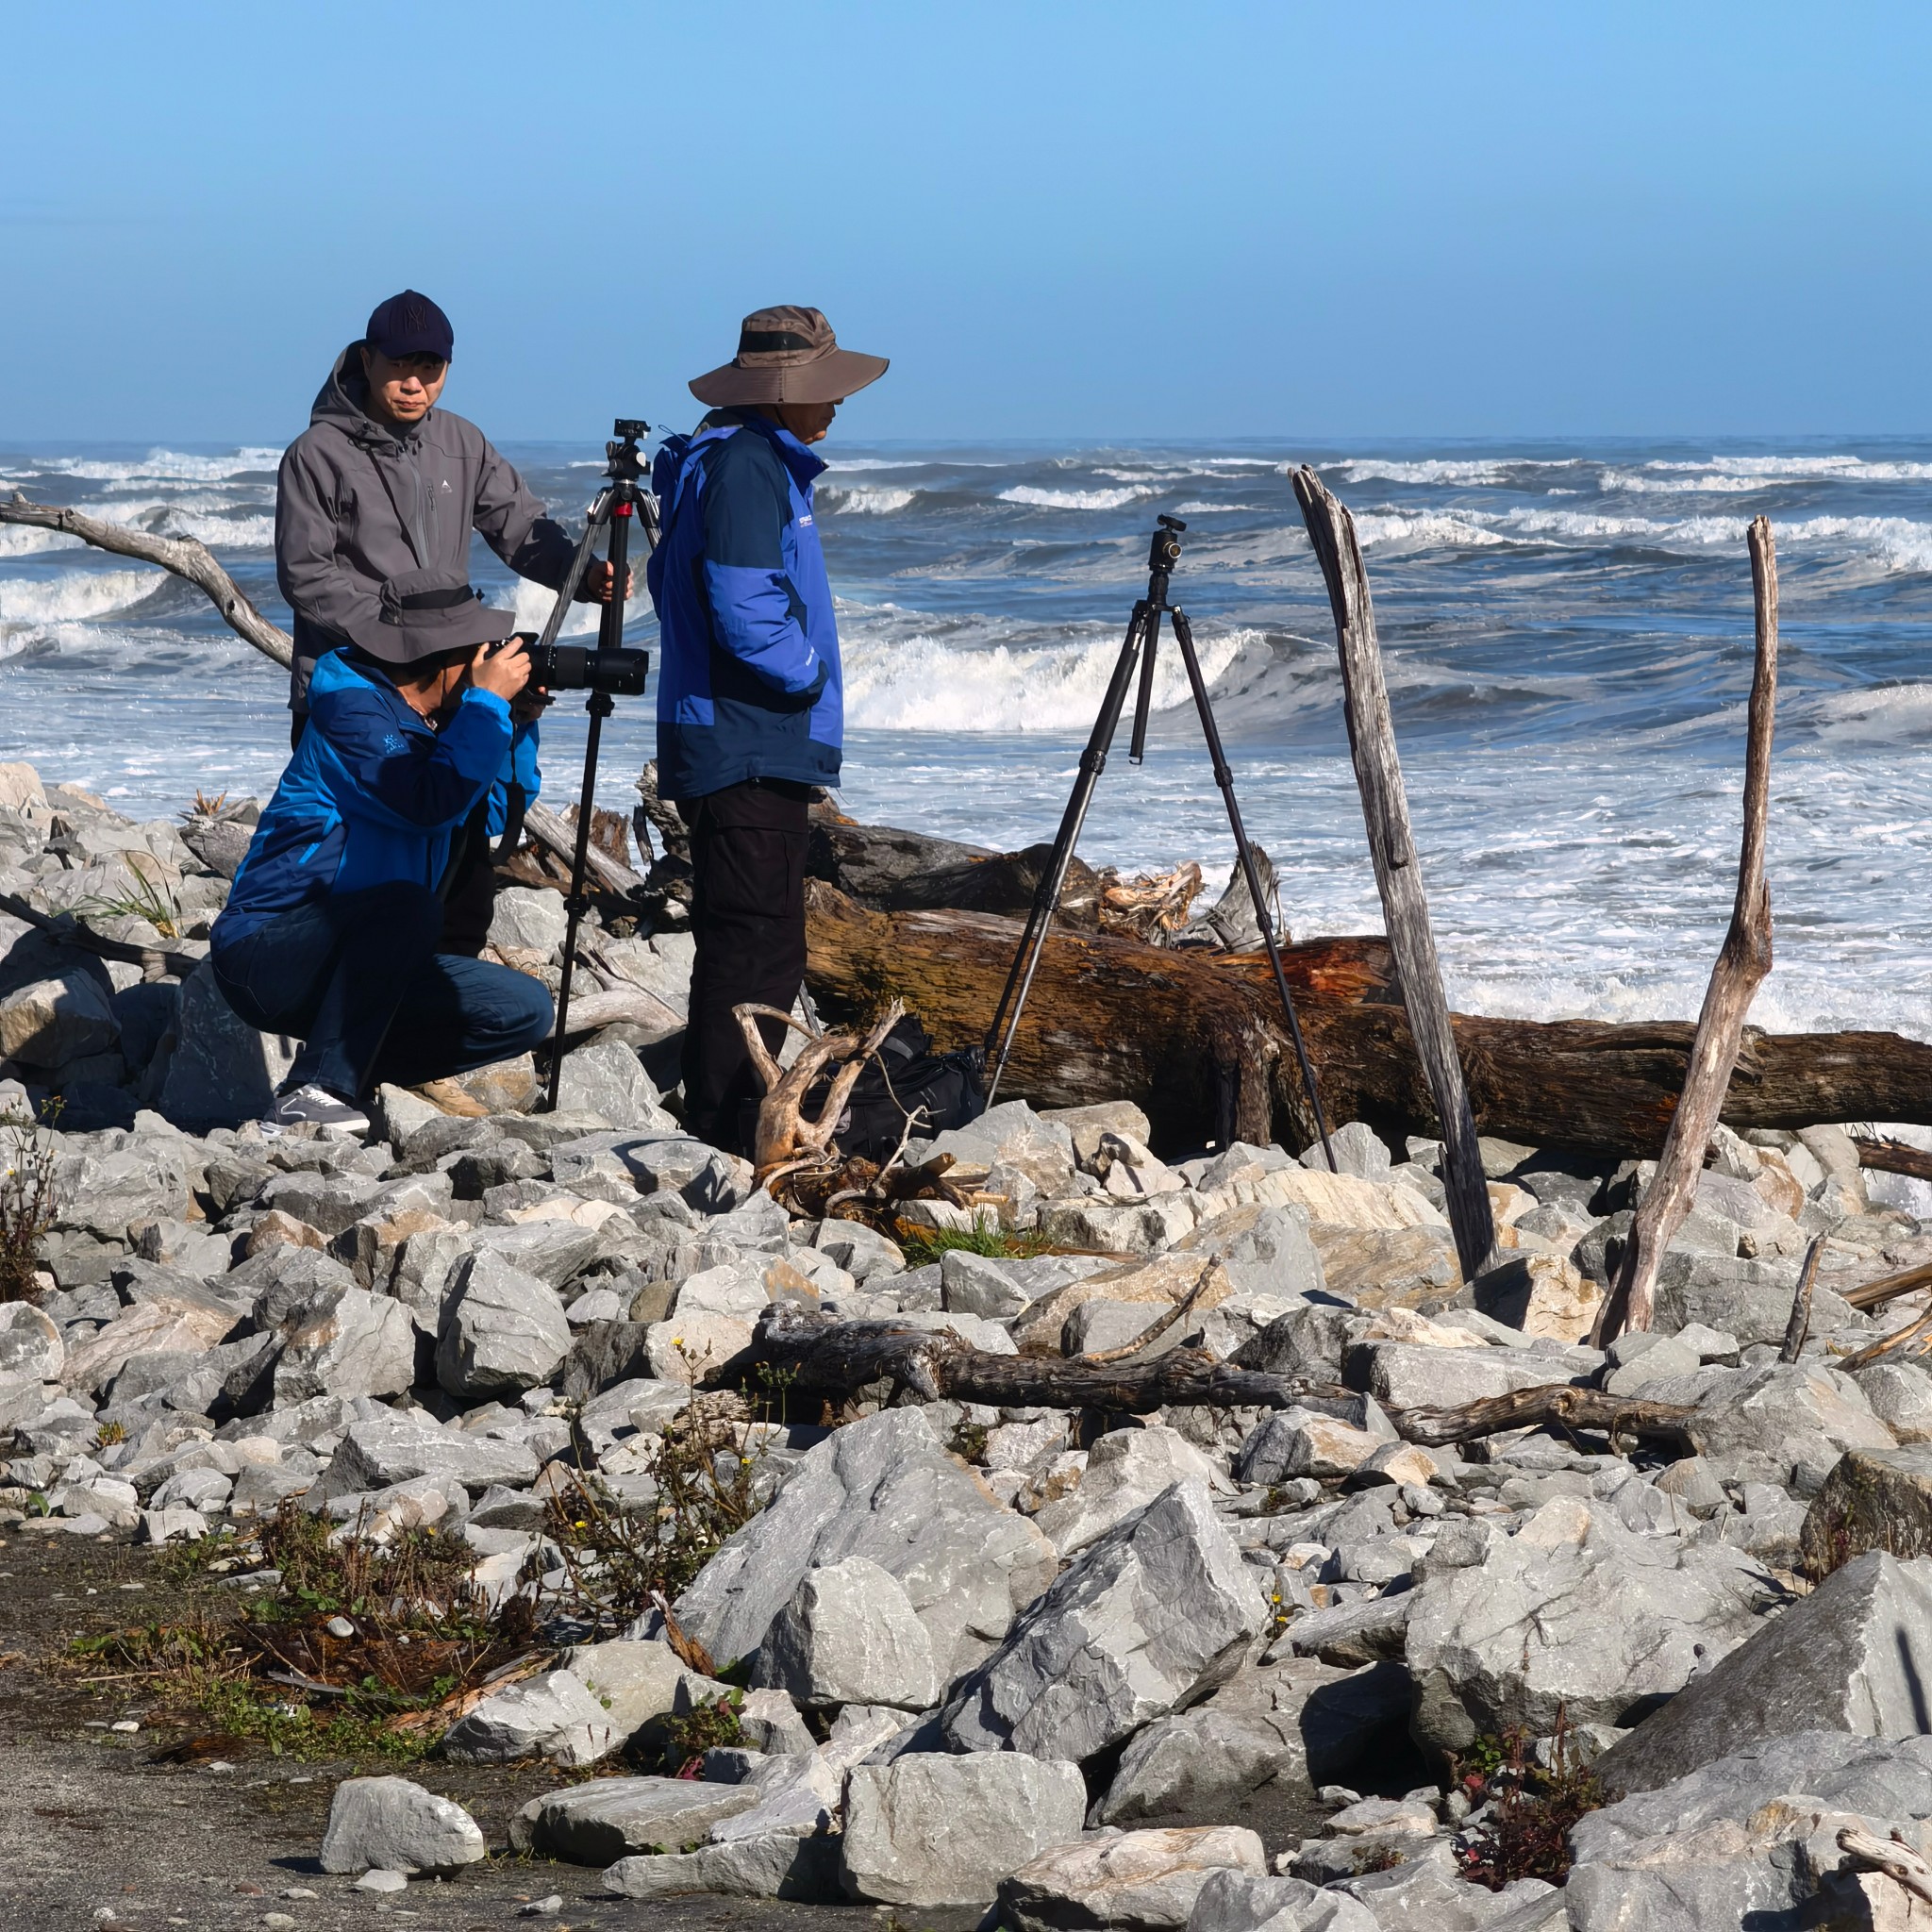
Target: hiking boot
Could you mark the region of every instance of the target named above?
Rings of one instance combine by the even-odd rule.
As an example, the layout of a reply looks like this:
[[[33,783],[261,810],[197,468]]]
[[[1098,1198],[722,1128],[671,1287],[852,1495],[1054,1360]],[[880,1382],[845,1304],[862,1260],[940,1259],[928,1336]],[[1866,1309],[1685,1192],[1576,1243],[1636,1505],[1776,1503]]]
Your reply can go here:
[[[486,1118],[490,1109],[475,1099],[453,1078],[442,1078],[425,1083],[409,1091],[448,1116],[463,1118]]]
[[[369,1133],[371,1119],[362,1109],[318,1086],[307,1085],[278,1095],[258,1124],[265,1137],[275,1137],[284,1131],[306,1124],[320,1131],[359,1136]]]

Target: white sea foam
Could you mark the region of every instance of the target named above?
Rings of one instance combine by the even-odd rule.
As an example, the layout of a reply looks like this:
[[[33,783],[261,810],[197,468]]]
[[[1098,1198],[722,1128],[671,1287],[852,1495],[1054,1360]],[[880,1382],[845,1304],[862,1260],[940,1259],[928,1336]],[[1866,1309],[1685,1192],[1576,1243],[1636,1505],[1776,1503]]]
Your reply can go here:
[[[1115,509],[1158,493],[1149,487],[1127,487],[1109,490],[1058,491],[1022,485],[1012,487],[998,492],[998,500],[1011,504],[1048,508],[1066,508],[1095,511]]]
[[[1332,466],[1334,473],[1347,482],[1378,481],[1425,485],[1438,484],[1494,487],[1507,483],[1512,471],[1576,468],[1587,460],[1582,458],[1538,459],[1494,456],[1476,459],[1434,458],[1412,460],[1375,458],[1345,459]],[[1291,473],[1297,465],[1290,463],[1277,466],[1285,473]]]
[[[846,718],[855,728],[916,732],[1081,733],[1091,726],[1119,654],[1119,640],[1112,633],[1066,641],[959,644],[929,629],[908,627],[910,613],[867,621],[850,609],[841,616]],[[1200,641],[1203,670],[1211,684],[1260,633],[1239,631]],[[1169,651],[1158,661],[1155,697],[1157,708],[1164,709],[1188,701],[1189,688],[1177,653]]]
[[[98,572],[75,572],[49,578],[0,578],[0,624],[32,625],[63,621],[89,621],[126,608],[155,591],[161,579],[150,571],[120,570]]]
[[[880,487],[834,488],[822,486],[816,492],[815,500],[824,510],[836,514],[890,514],[909,507],[921,492],[913,489]]]
[[[1363,548],[1402,545],[1420,547],[1473,547],[1501,544],[1506,539],[1473,514],[1448,511],[1406,512],[1388,508],[1356,513],[1354,520],[1358,540]]]
[[[223,456],[204,456],[156,448],[140,459],[112,461],[86,458],[55,458],[39,465],[47,473],[70,475],[78,479],[112,482],[138,480],[219,481],[247,474],[275,471],[284,453],[280,447],[248,446]]]
[[[57,531],[25,525],[0,525],[0,557],[20,557],[65,548],[80,547],[80,540]]]

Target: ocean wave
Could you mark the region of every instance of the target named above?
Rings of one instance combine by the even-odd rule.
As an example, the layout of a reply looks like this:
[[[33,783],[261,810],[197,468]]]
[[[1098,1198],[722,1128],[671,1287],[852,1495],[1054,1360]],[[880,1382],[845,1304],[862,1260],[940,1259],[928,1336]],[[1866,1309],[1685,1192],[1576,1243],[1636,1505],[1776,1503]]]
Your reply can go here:
[[[1564,469],[1590,465],[1592,459],[1577,458],[1541,459],[1502,456],[1472,459],[1441,458],[1400,460],[1378,458],[1345,459],[1329,467],[1334,475],[1348,482],[1377,481],[1418,484],[1457,484],[1480,487],[1494,487],[1507,483],[1513,471]],[[1294,464],[1280,465],[1283,472],[1292,472]]]
[[[156,447],[140,459],[116,461],[61,458],[50,458],[37,466],[45,473],[70,475],[79,479],[108,482],[138,481],[221,481],[246,474],[276,470],[284,451],[280,447],[247,446],[220,457],[200,456]]]
[[[557,591],[530,580],[519,577],[508,598],[513,611],[516,630],[542,632],[556,604]],[[599,627],[601,606],[573,601],[566,612],[558,636],[563,639],[594,634]],[[650,612],[650,603],[642,585],[641,566],[638,566],[639,592],[625,607],[627,624]],[[491,591],[491,607],[500,608],[506,600],[508,586]]]
[[[1136,486],[1107,490],[1059,491],[1023,485],[998,491],[998,500],[1011,504],[1046,508],[1067,508],[1096,511],[1119,508],[1158,493],[1151,487]]]
[[[81,540],[58,531],[28,525],[0,525],[0,557],[21,557],[66,548],[79,547]]]
[[[942,733],[1077,733],[1091,728],[1120,651],[1119,638],[1110,634],[1071,641],[957,643],[928,629],[908,629],[910,613],[879,613],[869,623],[849,609],[841,620],[846,720],[854,728]],[[1260,632],[1242,629],[1199,642],[1200,662],[1210,684],[1228,669],[1244,648],[1260,641]],[[1177,652],[1169,650],[1158,661],[1154,704],[1162,711],[1190,701],[1190,690]]]
[[[71,573],[49,578],[0,578],[0,624],[32,625],[53,622],[92,620],[132,606],[152,592],[162,579],[143,569],[99,572]]]
[[[871,487],[839,487],[821,486],[814,498],[823,509],[834,514],[890,514],[908,508],[922,492],[908,488]]]
[[[1478,547],[1502,544],[1507,540],[1472,513],[1444,511],[1411,513],[1389,509],[1356,513],[1354,518],[1357,538],[1362,547],[1406,545],[1427,547]]]

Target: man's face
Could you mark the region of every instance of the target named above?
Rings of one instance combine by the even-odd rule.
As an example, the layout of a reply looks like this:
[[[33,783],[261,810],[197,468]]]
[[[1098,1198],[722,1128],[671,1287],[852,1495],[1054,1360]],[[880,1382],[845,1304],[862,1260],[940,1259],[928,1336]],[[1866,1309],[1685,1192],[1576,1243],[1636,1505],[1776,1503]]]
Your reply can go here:
[[[770,413],[801,442],[808,445],[824,440],[840,406],[839,402],[821,403],[791,403],[770,406]]]
[[[390,421],[404,425],[419,423],[436,403],[446,380],[448,363],[439,357],[423,353],[393,360],[365,345],[362,358],[372,410]]]

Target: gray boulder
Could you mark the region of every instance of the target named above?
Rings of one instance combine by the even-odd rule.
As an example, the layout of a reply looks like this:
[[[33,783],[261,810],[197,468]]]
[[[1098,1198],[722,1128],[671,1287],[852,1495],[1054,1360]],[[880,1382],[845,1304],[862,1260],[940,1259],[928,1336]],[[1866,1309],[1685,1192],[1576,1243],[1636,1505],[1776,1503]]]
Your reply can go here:
[[[1165,1493],[1176,1480],[1192,1477],[1224,1494],[1232,1487],[1204,1453],[1169,1425],[1154,1424],[1144,1428],[1110,1430],[1089,1452],[1086,1469],[1071,1491],[1052,1499],[1036,1511],[1033,1520],[1062,1558],[1071,1557]]]
[[[943,1310],[1005,1321],[1020,1313],[1033,1297],[995,1260],[962,1250],[947,1250],[941,1256],[941,1305]]]
[[[1364,1905],[1341,1892],[1326,1890],[1291,1876],[1260,1876],[1228,1868],[1209,1874],[1197,1894],[1188,1923],[1189,1932],[1380,1932],[1378,1922]]]
[[[1371,1341],[1349,1349],[1344,1361],[1349,1386],[1364,1389],[1380,1402],[1396,1408],[1453,1407],[1529,1388],[1570,1382],[1579,1372],[1562,1358],[1507,1347],[1449,1349],[1417,1343]]]
[[[598,1039],[574,1050],[564,1057],[559,1084],[559,1108],[596,1114],[617,1128],[648,1128],[675,1132],[677,1122],[658,1105],[658,1093],[634,1048],[619,1041]]]
[[[234,1014],[213,981],[211,969],[205,960],[183,982],[170,1046],[165,1037],[156,1064],[165,1056],[165,1068],[155,1105],[169,1121],[190,1128],[238,1125],[265,1112],[292,1064],[300,1042],[287,1037],[258,1034]]]
[[[1309,1233],[1309,1215],[1301,1206],[1248,1204],[1233,1208],[1202,1224],[1175,1244],[1176,1252],[1221,1257],[1237,1293],[1283,1300],[1322,1291],[1324,1286],[1323,1263]]]
[[[471,1401],[517,1394],[548,1382],[571,1349],[572,1338],[564,1311],[553,1289],[495,1255],[476,1254],[465,1259],[455,1277],[455,1291],[436,1354],[438,1382],[455,1398]]]
[[[506,1763],[539,1756],[575,1769],[596,1762],[624,1741],[599,1698],[572,1672],[558,1669],[512,1685],[487,1697],[448,1730],[441,1744],[445,1757],[459,1762]]]
[[[486,1857],[485,1838],[469,1813],[460,1806],[397,1776],[349,1778],[335,1789],[320,1857],[324,1872],[345,1874],[375,1869],[414,1874],[449,1874]]]
[[[1932,1557],[1906,1561],[1875,1550],[1853,1560],[1694,1680],[1597,1762],[1594,1770],[1614,1791],[1651,1790],[1722,1757],[1795,1730],[1838,1729],[1860,1736],[1899,1739],[1932,1730],[1926,1686],[1932,1679]]]
[[[494,896],[488,937],[491,946],[538,953],[547,959],[560,948],[566,936],[568,915],[561,895],[553,891],[516,887],[499,887]]]
[[[944,1709],[941,1725],[952,1749],[972,1752],[1010,1750],[1080,1761],[1132,1735],[1139,1727],[1201,1696],[1230,1675],[1266,1619],[1258,1583],[1216,1515],[1205,1482],[1189,1477],[1091,1544],[1017,1624],[994,1655],[956,1688]]]
[[[1680,1690],[1692,1674],[1746,1640],[1783,1593],[1760,1563],[1723,1543],[1684,1544],[1670,1537],[1633,1534],[1607,1505],[1560,1495],[1535,1511],[1514,1537],[1494,1540],[1479,1563],[1427,1573],[1415,1591],[1407,1628],[1407,1658],[1416,1685],[1414,1733],[1426,1749],[1461,1753],[1482,1733],[1499,1734],[1512,1723],[1546,1736],[1565,1710],[1569,1723],[1628,1725],[1652,1703]]]
[[[77,969],[59,975],[26,984],[0,997],[0,1056],[41,1069],[53,1069],[87,1056],[106,1053],[118,1041],[120,1031],[108,993],[91,971]]]
[[[618,1860],[601,1874],[607,1891],[634,1898],[653,1899],[702,1894],[745,1898],[769,1898],[822,1904],[839,1900],[839,1836],[801,1837],[788,1833],[768,1833],[753,1838],[698,1844],[688,1852],[629,1857]]]
[[[1906,1828],[1932,1815],[1932,1737],[1894,1741],[1856,1738],[1844,1733],[1809,1731],[1786,1736],[1716,1760],[1683,1777],[1584,1816],[1571,1833],[1576,1861],[1563,1894],[1574,1932],[1705,1932],[1715,1926],[1780,1927],[1818,1922],[1807,1913],[1824,1872],[1837,1866],[1836,1827],[1851,1815],[1886,1836],[1894,1824]]]
[[[1268,1869],[1260,1838],[1250,1829],[1230,1825],[1093,1834],[1041,1853],[1001,1882],[998,1894],[1001,1923],[1014,1932],[1085,1932],[1093,1927],[1120,1928],[1120,1932],[1174,1932],[1187,1924],[1194,1904],[1209,1874],[1227,1870],[1265,1877]]]
[[[342,1287],[326,1293],[286,1324],[272,1378],[275,1405],[283,1407],[319,1396],[377,1396],[406,1392],[415,1380],[416,1331],[408,1309],[399,1302],[352,1287]]]
[[[1128,1824],[1141,1820],[1201,1814],[1306,1766],[1291,1722],[1277,1725],[1261,1712],[1221,1709],[1210,1704],[1156,1720],[1129,1740],[1107,1793],[1095,1808],[1095,1820],[1102,1824]]]
[[[17,1301],[0,1304],[0,1379],[23,1378],[40,1381],[58,1381],[66,1355],[60,1330],[45,1312],[29,1303]]]
[[[1316,1302],[1291,1307],[1238,1350],[1232,1358],[1236,1365],[1279,1375],[1339,1383],[1354,1309],[1340,1305]]]
[[[965,1757],[916,1753],[881,1766],[859,1766],[848,1775],[845,1791],[845,1825],[841,1846],[841,1879],[847,1896],[864,1902],[924,1907],[989,1905],[1005,1876],[1041,1852],[1080,1837],[1086,1805],[1085,1784],[1074,1764],[1004,1753]]]
[[[352,1421],[312,1495],[317,1503],[426,1477],[457,1481],[469,1491],[485,1491],[492,1484],[526,1489],[536,1477],[538,1461],[528,1445],[442,1427],[419,1415],[382,1410]]]
[[[929,1638],[900,1581],[868,1557],[856,1555],[808,1572],[761,1643],[752,1681],[761,1688],[783,1690],[803,1706],[881,1705],[923,1711],[937,1702],[941,1689]]]
[[[1032,1524],[1002,1507],[979,1481],[943,1450],[921,1409],[899,1407],[842,1428],[807,1453],[774,1502],[723,1545],[674,1607],[681,1627],[722,1662],[752,1657],[809,1571],[858,1554],[898,1578],[928,1635],[942,1681],[972,1666],[1004,1637],[1015,1613],[1051,1579],[1055,1559],[1051,1546]]]
[[[601,1778],[546,1794],[526,1805],[512,1830],[512,1843],[523,1839],[532,1849],[580,1864],[608,1865],[619,1859],[704,1839],[715,1824],[749,1808],[758,1801],[755,1787],[667,1777]]]

